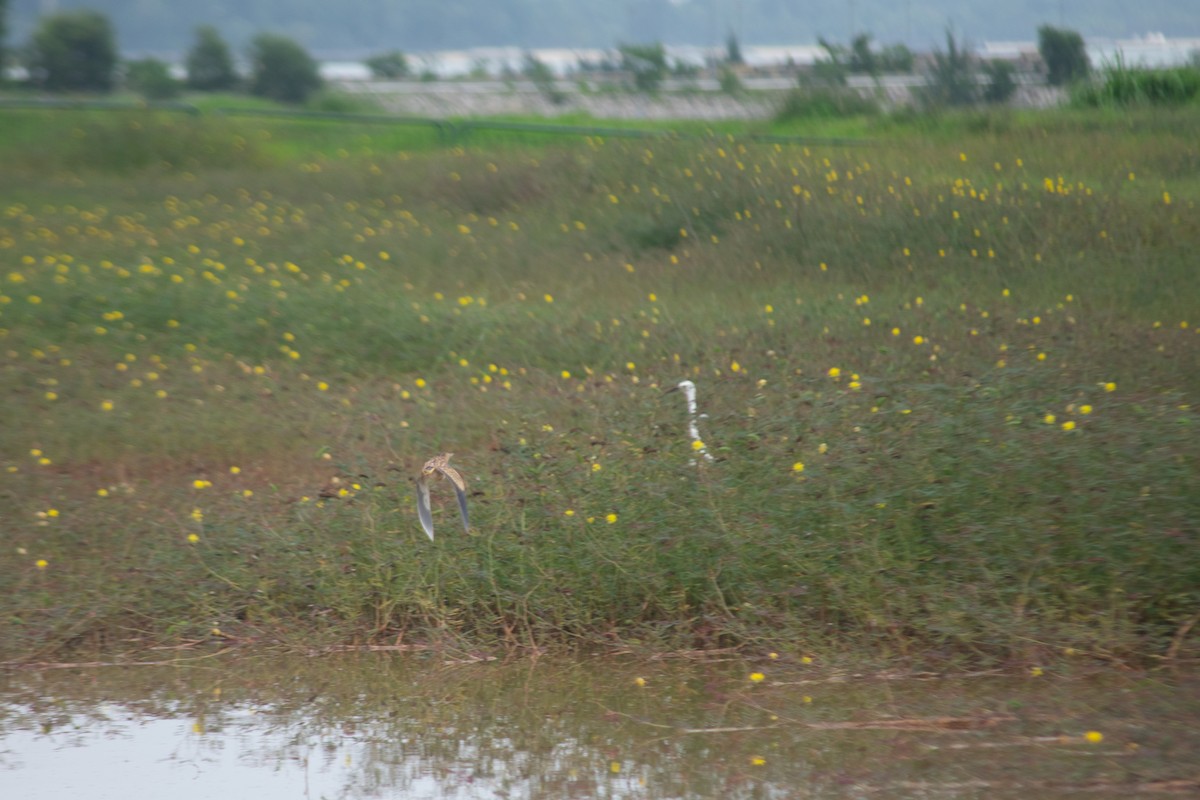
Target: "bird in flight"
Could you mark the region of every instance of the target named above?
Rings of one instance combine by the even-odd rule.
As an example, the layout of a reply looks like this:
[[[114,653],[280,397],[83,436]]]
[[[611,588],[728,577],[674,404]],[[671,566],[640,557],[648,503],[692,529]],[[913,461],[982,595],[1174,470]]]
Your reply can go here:
[[[439,474],[453,483],[465,531],[469,531],[469,523],[465,483],[458,471],[448,465],[453,453],[443,453],[428,460],[424,465],[420,475],[416,478],[418,516],[424,531],[432,541],[434,537],[434,532],[429,489],[429,477]]]

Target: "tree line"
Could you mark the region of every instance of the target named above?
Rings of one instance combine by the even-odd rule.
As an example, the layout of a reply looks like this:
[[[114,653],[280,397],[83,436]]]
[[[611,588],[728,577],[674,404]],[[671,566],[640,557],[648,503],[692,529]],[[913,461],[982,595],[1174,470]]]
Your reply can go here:
[[[106,16],[94,10],[81,9],[44,16],[27,43],[16,51],[17,60],[25,67],[29,86],[51,92],[110,92],[120,84],[152,100],[170,100],[188,89],[196,91],[242,91],[283,102],[301,103],[323,84],[316,60],[294,40],[278,34],[262,33],[252,39],[246,51],[247,73],[239,74],[232,50],[214,26],[198,26],[184,62],[185,78],[176,79],[167,63],[151,57],[121,62],[112,25]],[[5,31],[0,12],[0,33]],[[0,0],[1,13],[7,0]]]
[[[247,72],[239,74],[231,48],[214,26],[198,26],[184,60],[185,78],[177,80],[166,63],[150,57],[121,63],[112,24],[100,11],[82,9],[44,16],[28,42],[16,51],[27,72],[29,84],[45,91],[108,92],[120,84],[152,100],[172,99],[184,91],[241,91],[283,102],[302,103],[323,84],[316,60],[296,41],[280,34],[264,33],[252,38],[246,52]],[[958,105],[982,102],[1005,102],[1017,87],[1010,62],[980,62],[947,31],[945,50],[935,50],[929,67],[930,89],[926,96],[932,105]],[[844,86],[848,75],[912,72],[917,58],[905,45],[875,46],[869,34],[859,34],[846,46],[819,39],[826,54],[804,78],[827,87]],[[663,44],[618,44],[613,57],[594,64],[580,64],[583,71],[624,73],[635,90],[654,93],[667,75],[687,76],[696,68],[679,62],[671,64]],[[1043,25],[1039,30],[1039,48],[1050,85],[1065,85],[1086,78],[1090,69],[1082,37],[1076,32]],[[395,50],[368,58],[365,63],[377,78],[397,79],[413,76],[407,55]],[[729,32],[724,59],[715,64],[726,92],[740,89],[739,70],[745,66],[737,36]],[[539,86],[554,92],[552,73],[530,54],[521,70]],[[0,48],[3,44],[6,0],[0,0]]]

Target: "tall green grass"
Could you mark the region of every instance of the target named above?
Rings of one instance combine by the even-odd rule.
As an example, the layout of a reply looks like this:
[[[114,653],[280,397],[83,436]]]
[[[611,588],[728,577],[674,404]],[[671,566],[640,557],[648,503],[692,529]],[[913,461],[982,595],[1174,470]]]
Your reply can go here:
[[[1187,625],[1200,608],[1195,403],[1200,377],[1196,332],[1197,158],[1192,117],[1181,111],[1117,125],[1076,112],[984,126],[950,117],[954,130],[926,139],[897,128],[871,148],[756,145],[732,137],[683,142],[589,140],[543,147],[389,152],[370,131],[254,122],[267,135],[247,136],[241,122],[198,122],[194,135],[247,144],[255,160],[140,169],[90,135],[39,170],[15,170],[0,204],[2,413],[0,506],[10,545],[0,552],[0,625],[8,657],[37,660],[70,648],[236,640],[311,646],[349,641],[433,641],[475,648],[746,648],[957,664],[1036,663],[1074,653],[1126,662],[1179,657],[1195,650]],[[428,456],[453,450],[470,486],[473,534],[462,534],[444,487],[435,487],[436,542],[416,525],[410,478]],[[698,464],[680,395],[663,393],[685,377],[699,385],[704,446],[717,460]]]
[[[1196,103],[1200,98],[1200,69],[1195,66],[1185,66],[1166,68],[1131,67],[1121,60],[1105,69],[1098,81],[1081,85],[1075,88],[1072,94],[1072,104],[1083,107],[1121,107],[1179,106]]]

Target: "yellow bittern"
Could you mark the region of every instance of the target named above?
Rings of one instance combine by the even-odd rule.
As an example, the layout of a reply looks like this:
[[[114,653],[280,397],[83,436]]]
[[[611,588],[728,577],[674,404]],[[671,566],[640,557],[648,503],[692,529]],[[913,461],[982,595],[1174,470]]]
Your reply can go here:
[[[454,487],[465,531],[469,532],[469,523],[465,483],[458,471],[448,465],[453,453],[443,453],[428,460],[424,465],[420,475],[416,478],[418,516],[424,531],[432,541],[434,536],[428,477],[439,473],[452,483]]]

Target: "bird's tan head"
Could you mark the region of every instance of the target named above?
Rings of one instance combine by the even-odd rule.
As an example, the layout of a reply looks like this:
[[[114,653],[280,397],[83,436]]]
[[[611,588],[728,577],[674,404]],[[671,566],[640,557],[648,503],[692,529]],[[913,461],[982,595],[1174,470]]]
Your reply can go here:
[[[449,459],[453,456],[453,453],[442,453],[428,460],[424,465],[422,469],[422,474],[426,476],[431,475],[440,470],[448,466]]]

